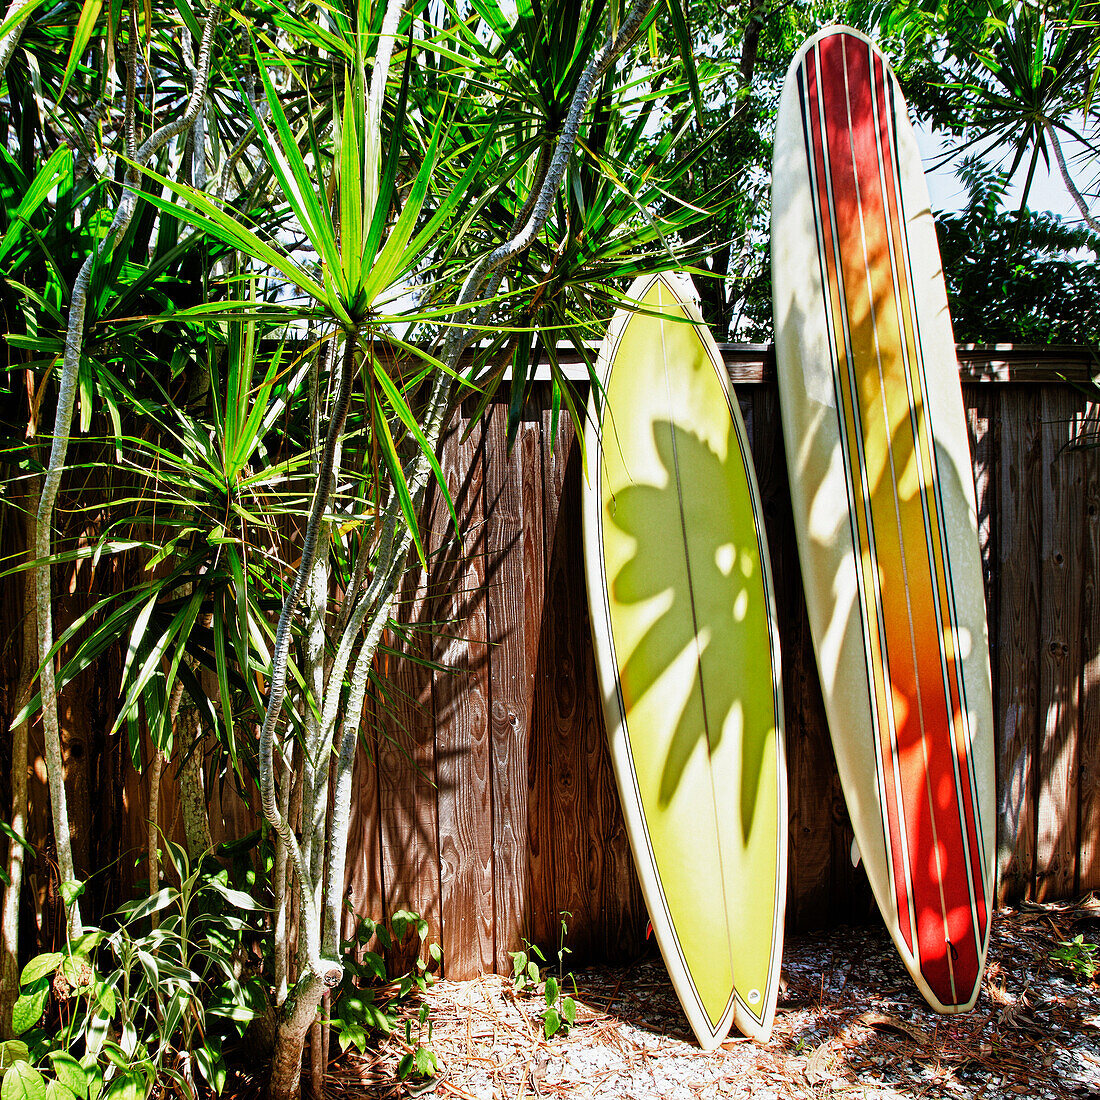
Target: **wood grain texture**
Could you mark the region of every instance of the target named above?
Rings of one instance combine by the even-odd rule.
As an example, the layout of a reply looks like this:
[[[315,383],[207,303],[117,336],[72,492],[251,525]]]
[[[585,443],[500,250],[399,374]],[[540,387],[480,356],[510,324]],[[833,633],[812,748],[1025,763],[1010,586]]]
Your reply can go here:
[[[1000,404],[997,393],[992,387],[967,384],[962,389],[967,418],[973,462],[978,535],[984,576],[987,617],[990,638],[997,635],[996,614],[999,605],[998,592],[998,564],[996,554],[998,542],[997,520],[998,510],[998,431]],[[997,669],[994,664],[994,707],[996,714]]]
[[[540,631],[534,689],[534,721],[529,752],[528,785],[532,895],[531,938],[551,952],[558,948],[560,913],[573,929],[593,930],[593,900],[598,904],[599,890],[586,889],[585,872],[600,871],[602,852],[592,862],[587,839],[592,822],[587,810],[589,799],[585,723],[593,718],[585,709],[587,690],[578,628],[582,604],[575,597],[580,533],[569,526],[576,503],[565,498],[565,468],[573,448],[573,433],[567,414],[556,426],[544,394],[542,414],[544,488],[542,505],[545,602]],[[574,951],[588,948],[574,934],[569,941]]]
[[[820,927],[842,898],[847,918],[864,916],[874,904],[865,875],[850,864],[852,833],[833,753],[816,667],[802,587],[775,387],[745,387],[746,397],[739,396],[747,427],[751,424],[752,452],[765,515],[782,651],[789,801],[789,832],[787,927],[794,932]]]
[[[393,618],[400,625],[398,633],[388,631],[390,651],[379,655],[376,662],[385,682],[378,756],[378,777],[381,848],[386,917],[400,909],[415,911],[428,922],[430,941],[441,941],[439,850],[437,823],[431,677],[425,662],[430,655],[427,604],[423,574],[416,568],[407,573]],[[400,971],[410,966],[417,944],[392,952],[391,965]]]
[[[411,580],[403,591],[400,619],[440,619],[463,598],[485,632],[457,621],[440,647],[466,661],[467,690],[455,678],[420,675],[392,656],[378,665],[397,679],[387,695],[400,713],[390,718],[373,767],[360,749],[346,884],[357,910],[377,918],[403,906],[425,911],[444,947],[447,970],[467,965],[510,968],[505,951],[527,933],[556,946],[557,912],[569,908],[572,956],[629,961],[642,947],[646,921],[628,848],[603,730],[580,567],[578,450],[564,416],[551,454],[548,387],[540,387],[525,426],[527,446],[494,463],[495,486],[482,486],[482,514],[489,498],[505,504],[504,512],[486,515],[483,549],[495,523],[495,555],[480,602],[469,591],[478,566],[425,609]],[[989,611],[998,753],[1000,901],[1033,896],[1040,785],[1049,832],[1045,856],[1063,861],[1056,876],[1044,865],[1043,887],[1051,897],[1100,886],[1100,450],[1081,452],[1075,474],[1042,424],[1063,403],[1062,419],[1097,411],[1051,375],[1042,359],[984,353],[962,351],[974,380],[966,383]],[[770,543],[782,642],[790,794],[789,929],[806,929],[869,916],[869,896],[862,871],[850,867],[851,836],[825,723],[803,603],[773,382],[760,382],[771,351],[749,348],[740,359],[739,403],[751,430]],[[116,735],[88,772],[95,822],[107,822],[98,851],[128,852],[103,897],[117,905],[144,871],[131,857],[144,841],[145,781],[133,771],[124,739]],[[241,798],[231,781],[207,785],[215,840],[244,836],[257,826],[256,801]],[[39,747],[32,752],[32,840],[44,851],[50,827]],[[171,836],[183,839],[172,767],[162,788],[162,821]],[[1060,660],[1040,643],[1040,631],[1061,623],[1072,654]],[[0,606],[3,637],[18,630],[21,601],[9,592]],[[1076,581],[1052,560],[1056,542],[1076,554]],[[463,895],[481,907],[472,927],[456,921]],[[506,407],[497,402],[486,416],[502,445]],[[1059,755],[1071,719],[1076,740],[1076,766]],[[117,693],[118,655],[104,673],[104,696]],[[477,637],[497,678],[477,669]],[[124,567],[124,586],[140,581],[141,562]],[[76,603],[58,607],[56,631],[64,629]],[[46,893],[45,866],[32,871],[34,890]],[[460,456],[455,452],[452,485],[463,483]],[[489,702],[501,703],[500,723],[488,718]],[[437,509],[432,514],[433,545],[440,546]],[[445,580],[442,554],[431,581]],[[1039,756],[1040,729],[1048,755]],[[94,720],[73,710],[72,721]]]
[[[1078,436],[1083,447],[1084,479],[1081,608],[1081,678],[1079,702],[1079,777],[1078,831],[1079,843],[1077,877],[1074,892],[1080,894],[1100,888],[1100,400],[1086,403]]]
[[[537,646],[542,608],[544,576],[542,537],[542,444],[539,420],[522,419],[510,452],[507,443],[507,405],[493,404],[485,431],[484,491],[487,546],[487,594],[490,682],[490,720],[492,763],[492,803],[496,942],[494,959],[499,972],[510,969],[509,952],[520,949],[530,927],[530,888],[528,814],[528,758],[532,717]]]
[[[358,916],[364,916],[376,921],[381,920],[385,911],[385,904],[382,875],[380,824],[377,767],[379,745],[374,702],[367,698],[362,733],[353,769],[353,789],[351,818],[349,831],[345,880],[345,897],[352,908],[344,913],[343,936],[351,939]]]
[[[534,927],[540,940],[557,951],[561,918],[568,927],[567,943],[575,960],[601,957],[623,962],[636,956],[644,937],[645,918],[618,798],[604,798],[606,784],[614,785],[596,679],[584,586],[580,523],[581,450],[571,421],[563,410],[554,428],[549,393],[542,400],[545,487],[543,508],[547,581],[536,687],[536,731],[532,749],[532,853],[545,853],[532,868],[538,872]]]
[[[438,810],[441,912],[445,972],[449,978],[466,979],[494,970],[493,839],[490,765],[488,652],[485,592],[485,528],[482,487],[483,459],[481,422],[470,423],[459,409],[452,420],[441,445],[441,460],[462,538],[457,537],[453,520],[440,492],[436,493],[431,519],[433,555],[431,583],[435,622],[433,692]]]
[[[1000,402],[998,392],[992,387],[966,382],[962,388],[973,462],[975,499],[978,536],[985,590],[985,604],[988,635],[983,644],[990,645],[998,635],[997,618],[1000,606],[1000,584],[997,548],[999,535],[997,527],[999,478],[999,430]],[[1000,666],[992,650],[990,656],[991,691],[994,720],[994,748],[996,753],[999,742],[998,719],[1002,712],[1000,697]],[[1003,789],[998,775],[998,812]],[[997,841],[1000,848],[1002,838],[998,835]],[[998,865],[995,859],[995,875]]]
[[[1077,833],[1078,693],[1080,681],[1081,593],[1083,572],[1081,503],[1084,493],[1084,460],[1080,451],[1068,448],[1076,433],[1075,417],[1081,399],[1068,387],[1050,387],[1042,393],[1042,518],[1039,715],[1040,727],[1035,889],[1036,900],[1043,901],[1066,896],[1073,891],[1076,872]]]
[[[999,592],[995,620],[998,631],[991,649],[998,691],[996,712],[998,796],[998,901],[1030,896],[1034,882],[1038,764],[1040,591],[1039,569],[1041,510],[1041,435],[1039,391],[1014,385],[1000,392],[998,466],[998,558]]]

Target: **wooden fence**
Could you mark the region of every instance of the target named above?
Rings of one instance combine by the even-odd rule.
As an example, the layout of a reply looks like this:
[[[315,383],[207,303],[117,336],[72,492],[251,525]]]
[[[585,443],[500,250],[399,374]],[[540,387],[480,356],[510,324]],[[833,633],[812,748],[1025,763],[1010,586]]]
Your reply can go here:
[[[457,546],[445,507],[434,500],[428,519],[429,570],[405,586],[400,613],[414,661],[391,654],[379,659],[389,688],[377,711],[373,749],[358,758],[356,808],[349,852],[348,893],[357,911],[376,916],[404,907],[422,912],[454,978],[510,968],[509,953],[526,939],[555,948],[563,912],[574,960],[628,960],[644,945],[646,914],[636,882],[606,744],[589,632],[580,529],[581,463],[571,424],[563,414],[554,428],[547,383],[537,385],[510,453],[506,445],[507,394],[476,423],[458,415],[440,452],[465,539]],[[972,438],[989,616],[998,758],[1000,899],[1053,899],[1100,886],[1100,450],[1072,448],[1096,427],[1096,397],[1080,385],[1093,369],[1085,352],[961,350],[959,355]],[[876,917],[864,874],[850,863],[851,832],[827,733],[801,590],[770,350],[740,346],[725,352],[750,437],[768,525],[783,654],[790,816],[788,926],[793,930]],[[70,760],[70,783],[84,784],[94,820],[123,823],[114,856],[90,861],[125,868],[144,843],[146,789],[120,753],[87,752]],[[110,726],[117,667],[66,690],[66,723],[94,730]],[[230,838],[256,827],[258,800],[241,801],[227,784],[212,784],[211,822]],[[36,771],[33,834],[47,836],[45,792]],[[162,790],[161,821],[179,821],[171,781]],[[4,620],[13,632],[20,613],[6,586]],[[93,826],[84,845],[105,841]]]
[[[510,454],[505,444],[507,404],[497,404],[476,424],[457,416],[442,447],[442,461],[466,540],[456,547],[445,508],[436,500],[431,513],[430,570],[406,586],[401,619],[417,626],[408,644],[440,669],[391,658],[386,669],[395,685],[374,760],[359,760],[357,816],[350,854],[349,891],[357,910],[379,913],[402,905],[423,913],[443,945],[448,975],[459,977],[505,968],[523,938],[554,946],[563,911],[575,955],[623,959],[640,949],[647,919],[635,879],[606,746],[589,631],[580,533],[580,450],[564,415],[552,431],[548,387],[537,387]],[[1097,404],[1081,384],[1092,368],[1084,353],[959,350],[972,438],[989,616],[998,758],[1000,899],[1067,897],[1100,886],[1100,500],[1099,451],[1072,447],[1096,428]],[[801,590],[770,351],[743,347],[726,351],[760,480],[779,604],[790,794],[789,927],[798,929],[867,916],[873,907],[865,877],[850,864],[851,832],[827,733]]]

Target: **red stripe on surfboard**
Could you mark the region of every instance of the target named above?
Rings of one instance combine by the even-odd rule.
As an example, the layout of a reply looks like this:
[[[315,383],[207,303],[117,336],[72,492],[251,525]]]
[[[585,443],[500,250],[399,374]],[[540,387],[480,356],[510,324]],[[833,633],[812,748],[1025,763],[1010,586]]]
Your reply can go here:
[[[969,860],[967,868],[973,887],[974,914],[977,920],[978,943],[985,943],[987,928],[987,900],[981,863],[982,843],[979,834],[975,802],[970,793],[976,788],[961,670],[952,656],[948,661],[947,678],[951,693],[952,728],[955,753],[959,766],[958,778],[963,787],[961,795]],[[904,214],[901,199],[895,187],[895,178],[900,178],[900,173],[893,161],[894,145],[889,120],[894,116],[883,58],[875,54],[874,59],[874,86],[878,104],[879,131],[878,138],[884,159],[887,196],[895,255],[902,261],[907,254]],[[909,287],[909,272],[904,262],[898,262],[899,274],[903,282],[902,302],[909,335],[907,340],[916,353],[912,364],[923,384],[923,368],[919,339],[919,321]],[[953,645],[957,639],[951,603],[942,595],[950,592],[946,570],[947,554],[943,545],[944,533],[939,523],[932,523],[931,535],[936,546],[943,622],[952,624]],[[934,453],[928,454],[931,477],[937,476]],[[925,440],[926,449],[932,453],[932,439]],[[933,498],[932,519],[936,517],[935,506],[937,501]]]
[[[836,340],[841,376],[848,357],[848,349],[842,321],[844,306],[840,299],[844,291],[840,273],[837,269],[832,229],[825,205],[830,193],[835,208],[838,201],[837,184],[843,187],[845,180],[830,179],[823,136],[817,111],[819,100],[818,76],[815,51],[809,51],[805,58],[808,97],[811,105],[809,116],[814,156],[814,170],[822,211],[819,227],[829,283],[826,293]],[[888,745],[876,747],[880,787],[885,802],[886,842],[890,850],[892,878],[900,932],[910,952],[916,954],[910,914],[906,869],[900,840],[902,832],[898,806],[898,794],[891,766],[888,777],[883,770],[893,755]],[[873,667],[869,669],[873,711],[881,728],[887,726],[888,705],[885,699],[884,668],[869,655]],[[860,553],[857,569],[862,574],[865,560],[870,556],[871,532],[866,531],[866,519],[861,501],[853,508]],[[848,419],[855,416],[850,393],[842,386],[838,398],[838,414],[844,422],[845,437],[849,437],[859,430],[854,422],[848,430]],[[875,610],[865,604],[863,610],[872,652],[881,647]],[[857,445],[851,445],[856,467],[850,467],[852,480],[858,485],[859,475]],[[857,199],[853,193],[839,198],[840,203],[850,209]]]
[[[825,135],[841,264],[840,272],[853,352],[867,372],[860,375],[863,442],[890,449],[866,458],[884,463],[870,494],[878,562],[885,567],[880,588],[885,629],[882,665],[889,670],[894,721],[892,742],[886,714],[880,715],[883,760],[895,763],[885,769],[889,845],[903,936],[907,941],[906,854],[912,873],[912,900],[916,917],[919,966],[931,988],[945,1005],[969,999],[978,975],[979,955],[972,910],[978,908],[984,937],[984,892],[976,862],[978,848],[965,747],[960,755],[961,692],[953,654],[948,660],[946,689],[940,637],[951,611],[944,605],[947,575],[937,523],[927,529],[925,507],[935,516],[936,501],[927,482],[922,488],[924,499],[895,495],[899,478],[925,447],[909,420],[906,372],[916,364],[915,331],[898,308],[890,250],[902,240],[897,194],[884,194],[879,172],[880,138],[874,123],[874,98],[886,110],[885,72],[880,67],[873,90],[868,44],[853,36],[838,34],[819,41],[821,71],[807,64],[812,104],[817,88],[824,103]],[[909,374],[908,384],[915,397],[917,430],[927,428],[918,379]],[[893,792],[895,769],[901,780],[900,803],[908,852],[904,852]],[[886,352],[909,338],[908,359],[890,360]],[[887,384],[884,398],[877,397],[879,362]],[[925,550],[926,537],[933,543],[933,561]]]

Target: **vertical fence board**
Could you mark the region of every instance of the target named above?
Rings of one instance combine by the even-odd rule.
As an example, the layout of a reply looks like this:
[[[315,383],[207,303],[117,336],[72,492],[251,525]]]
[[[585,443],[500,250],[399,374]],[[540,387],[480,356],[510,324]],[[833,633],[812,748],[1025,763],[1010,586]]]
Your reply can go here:
[[[389,639],[397,652],[380,655],[380,670],[387,684],[378,757],[380,832],[386,916],[401,908],[418,912],[428,923],[431,941],[440,941],[438,842],[434,764],[434,724],[431,709],[431,676],[425,664],[430,652],[424,579],[420,569],[410,568],[401,589],[401,598],[392,615],[406,630],[406,638]],[[410,944],[407,950],[395,953],[396,966],[407,965],[417,945]]]
[[[997,634],[991,655],[997,667],[998,705],[993,721],[997,732],[998,840],[999,901],[1031,893],[1034,875],[1036,820],[1034,799],[1038,776],[1037,747],[1039,663],[1039,586],[1038,563],[1040,540],[1040,425],[1038,392],[1028,387],[1011,386],[999,393],[999,517]]]
[[[1079,838],[1078,873],[1075,893],[1100,889],[1100,402],[1094,401],[1088,404],[1080,438],[1084,451],[1083,549],[1081,673],[1079,720],[1080,751],[1078,833]]]
[[[1037,813],[1036,898],[1041,901],[1067,896],[1073,889],[1076,871],[1077,831],[1077,731],[1081,633],[1082,545],[1081,503],[1084,493],[1082,452],[1065,447],[1073,436],[1075,407],[1081,402],[1068,387],[1051,387],[1042,392],[1042,447],[1043,509],[1041,575],[1040,698],[1040,768]]]
[[[363,723],[364,736],[357,750],[353,771],[352,805],[348,841],[344,896],[351,902],[352,912],[345,912],[343,936],[349,939],[354,931],[356,916],[367,916],[374,920],[384,919],[385,911],[383,891],[377,765],[379,746],[373,700],[367,702],[368,712]]]
[[[484,490],[487,525],[487,601],[490,647],[490,711],[496,944],[496,967],[504,973],[510,965],[509,952],[520,948],[522,937],[529,935],[530,883],[528,860],[528,760],[535,664],[543,595],[541,431],[538,421],[522,420],[510,454],[507,445],[507,405],[493,404],[486,425]]]
[[[998,535],[997,526],[999,473],[997,465],[999,397],[990,385],[971,385],[963,387],[973,463],[977,525],[985,588],[985,603],[987,622],[987,638],[976,643],[989,646],[998,635],[997,618],[999,607],[999,579],[997,555]],[[990,663],[993,715],[1002,713],[1000,702],[1000,667],[990,651]],[[996,726],[993,740],[997,743]]]
[[[784,690],[784,719],[788,782],[788,925],[796,930],[815,928],[835,912],[838,899],[845,898],[845,917],[863,911],[869,903],[869,888],[864,873],[853,868],[849,857],[852,835],[833,752],[817,675],[801,581],[777,396],[773,387],[755,387],[746,423],[754,426],[752,452],[764,510],[780,637]]]
[[[431,567],[431,586],[436,627],[433,656],[439,668],[434,672],[433,697],[436,730],[435,751],[440,849],[440,897],[445,969],[449,978],[463,979],[494,970],[493,839],[490,769],[488,656],[485,596],[485,530],[482,493],[482,422],[472,424],[458,411],[442,442],[441,462],[462,536],[461,542],[442,494],[436,492],[432,515],[432,544],[436,551]]]
[[[992,387],[970,385],[964,389],[964,394],[973,462],[978,535],[985,585],[985,599],[989,640],[998,636],[997,617],[999,609],[999,579],[997,553],[999,534],[996,520],[999,511],[998,422],[1001,409],[998,395]],[[992,672],[994,684],[994,710],[996,714],[998,669],[993,662]]]
[[[564,489],[564,467],[573,441],[567,413],[555,429],[548,406],[542,416],[544,475],[543,517],[544,525],[545,597],[536,668],[534,714],[528,773],[532,889],[531,938],[545,948],[554,948],[558,935],[557,914],[567,911],[569,924],[582,929],[592,928],[591,892],[584,888],[580,873],[588,858],[585,834],[591,820],[586,808],[589,797],[584,725],[592,716],[586,713],[586,685],[578,640],[583,577],[576,574],[572,544],[579,535]]]

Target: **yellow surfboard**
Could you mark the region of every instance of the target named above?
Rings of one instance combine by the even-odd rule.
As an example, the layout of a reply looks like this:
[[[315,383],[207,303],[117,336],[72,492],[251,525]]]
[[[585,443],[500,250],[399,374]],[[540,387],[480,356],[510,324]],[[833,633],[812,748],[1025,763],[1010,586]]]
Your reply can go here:
[[[995,787],[990,665],[971,456],[944,282],[921,161],[900,89],[885,59],[865,36],[846,27],[831,27],[807,41],[790,66],[780,103],[773,163],[772,258],[777,366],[792,502],[809,618],[838,769],[863,863],[888,929],[919,989],[938,1012],[968,1010],[978,995],[987,950],[994,883]]]
[[[627,292],[640,311],[619,310],[612,321],[601,351],[587,434],[584,498],[585,563],[594,642],[609,742],[633,854],[656,937],[678,996],[701,1046],[711,1050],[724,1040],[732,1024],[759,1041],[770,1037],[778,986],[786,883],[787,813],[779,646],[761,505],[742,419],[720,354],[693,301],[687,277],[659,275],[639,278]]]

